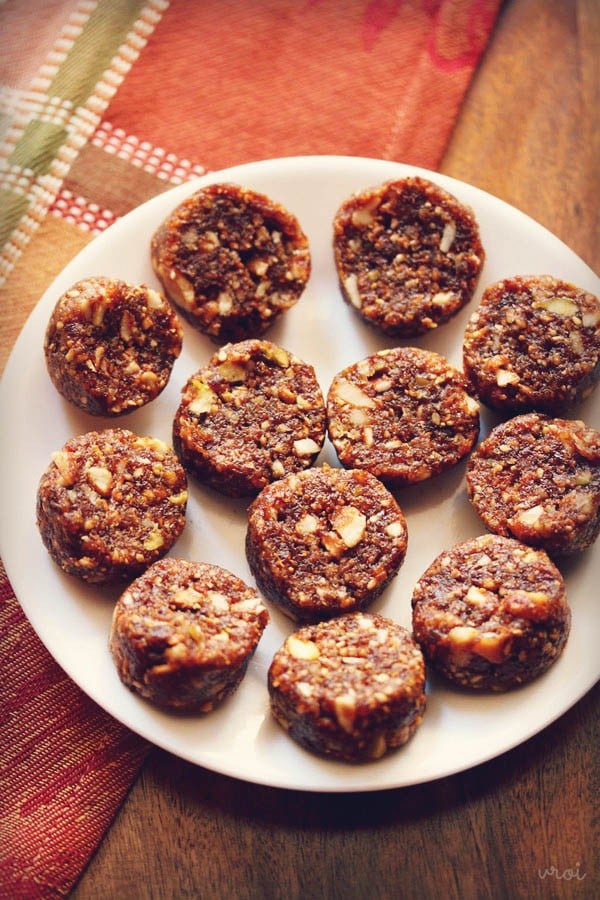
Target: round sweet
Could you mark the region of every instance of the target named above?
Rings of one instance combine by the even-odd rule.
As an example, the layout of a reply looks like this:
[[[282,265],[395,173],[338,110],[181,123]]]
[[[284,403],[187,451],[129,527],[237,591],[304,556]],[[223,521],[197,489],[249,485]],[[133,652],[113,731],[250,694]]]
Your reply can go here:
[[[222,347],[208,363],[188,380],[173,425],[174,446],[186,469],[200,481],[227,495],[237,497],[257,495],[263,487],[289,473],[302,470],[314,464],[325,439],[325,403],[313,368],[289,352],[268,341],[252,339]]]
[[[562,576],[545,552],[525,545],[513,539],[494,535],[485,535],[463,542],[438,556],[418,581],[413,594],[413,634],[423,651],[427,665],[458,685],[477,690],[505,691],[531,681],[547,670],[559,657],[568,638],[571,617]]]
[[[76,283],[59,298],[52,312],[46,332],[44,346],[47,367],[51,380],[61,395],[76,406],[93,415],[113,417],[128,413],[154,400],[168,383],[174,363],[182,349],[182,329],[170,303],[160,294],[145,285],[132,285],[121,280],[102,277],[90,277]]]
[[[511,413],[537,410],[551,414],[560,413],[590,395],[600,377],[600,300],[590,293],[562,280],[544,275],[508,278],[490,286],[484,291],[479,308],[474,312],[466,328],[463,345],[464,369],[476,395],[488,406]]]
[[[404,515],[392,495],[375,477],[366,472],[350,471],[324,466],[288,476],[264,488],[250,507],[246,543],[247,559],[261,592],[292,618],[301,622],[312,622],[364,608],[379,596],[403,563],[407,546],[407,530]]]
[[[306,285],[310,272],[310,253],[307,239],[294,215],[266,196],[235,184],[221,183],[203,188],[182,202],[156,231],[151,240],[151,263],[167,295],[193,325],[219,344],[259,336],[285,311],[298,301]]]
[[[88,433],[72,438],[52,456],[52,461],[41,478],[37,494],[37,524],[44,543],[54,561],[68,574],[77,576],[86,582],[99,584],[129,580],[137,576],[171,548],[184,528],[187,499],[187,482],[185,472],[174,452],[163,441],[150,437],[140,437],[125,429],[108,429]]]
[[[479,404],[467,393],[465,377],[439,354],[414,347],[398,348],[380,351],[346,368],[334,377],[327,396],[328,432],[342,466],[369,471],[390,487],[399,487],[428,479],[452,467],[471,451],[479,434]]]
[[[181,712],[209,712],[229,696],[240,684],[268,621],[268,614],[257,593],[236,576],[219,566],[168,557],[155,563],[125,590],[115,606],[110,637],[110,650],[122,682],[133,691],[156,705]]]
[[[333,240],[335,259],[342,294],[363,319],[387,334],[410,337],[424,333],[445,323],[472,298],[485,257],[474,212],[440,186],[420,177],[410,177],[389,182],[356,194],[345,201],[335,215]]]
[[[600,531],[600,434],[580,421],[553,418],[537,413],[525,413],[495,427],[472,455],[468,464],[466,478],[469,499],[488,529],[498,534],[513,537],[527,544],[545,549],[553,557],[583,550],[592,545]]]
[[[349,762],[373,760],[406,743],[421,723],[425,707],[425,669],[422,653],[406,629],[389,619],[376,614],[354,613],[314,625],[305,626],[289,637],[274,657],[268,673],[268,682],[272,715],[289,736],[311,752]]]

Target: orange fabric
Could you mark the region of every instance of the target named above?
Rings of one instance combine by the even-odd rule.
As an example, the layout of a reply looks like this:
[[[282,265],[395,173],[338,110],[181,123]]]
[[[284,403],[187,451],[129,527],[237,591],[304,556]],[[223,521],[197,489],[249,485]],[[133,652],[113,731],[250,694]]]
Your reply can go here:
[[[178,0],[164,13],[139,61],[107,110],[106,119],[150,142],[196,160],[212,169],[257,159],[302,154],[344,154],[379,157],[435,168],[441,159],[467,85],[488,38],[499,4],[496,0],[369,0],[308,0],[292,3],[287,0],[262,0],[258,2],[209,0],[196,4]]]

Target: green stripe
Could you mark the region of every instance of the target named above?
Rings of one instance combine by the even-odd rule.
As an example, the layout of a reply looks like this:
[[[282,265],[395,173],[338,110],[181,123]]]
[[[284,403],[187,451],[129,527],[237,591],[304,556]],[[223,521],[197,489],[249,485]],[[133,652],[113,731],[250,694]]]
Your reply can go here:
[[[52,161],[67,138],[68,132],[64,126],[35,119],[28,123],[8,159],[9,164],[32,170],[35,175],[39,176],[47,173]]]
[[[75,107],[82,105],[91,94],[104,71],[108,68],[118,49],[125,41],[145,4],[145,0],[101,0],[83,27],[81,34],[76,39],[64,62],[47,89],[47,94],[71,101]]]
[[[0,247],[4,246],[26,212],[28,208],[28,198],[23,194],[4,189],[0,189]]]

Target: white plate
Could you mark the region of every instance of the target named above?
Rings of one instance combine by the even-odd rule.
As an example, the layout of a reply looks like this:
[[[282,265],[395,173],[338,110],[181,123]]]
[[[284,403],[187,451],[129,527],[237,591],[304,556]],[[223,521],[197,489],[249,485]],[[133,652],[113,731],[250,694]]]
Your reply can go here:
[[[1,421],[0,482],[2,501],[0,549],[12,584],[29,620],[55,659],[82,689],[113,716],[155,744],[191,762],[248,781],[288,788],[331,792],[387,789],[427,781],[472,767],[524,741],[569,709],[600,677],[598,609],[599,555],[592,549],[563,567],[573,611],[573,626],[567,648],[555,666],[537,682],[504,696],[473,696],[432,681],[423,725],[406,747],[379,761],[358,766],[321,760],[297,747],[269,717],[266,675],[273,654],[293,626],[275,611],[241,687],[220,709],[204,717],[180,717],[159,712],[121,686],[106,643],[116,591],[87,587],[57,570],[44,549],[34,521],[37,483],[53,452],[72,435],[116,423],[79,413],[56,393],[46,372],[42,346],[47,319],[58,296],[79,278],[99,274],[158,285],[149,264],[150,234],[179,201],[203,184],[227,179],[264,192],[296,214],[309,237],[313,262],[311,280],[301,300],[267,336],[314,365],[324,393],[337,370],[390,343],[364,325],[340,296],[332,258],[331,222],[338,205],[354,190],[376,185],[389,178],[417,174],[433,179],[475,208],[488,256],[475,299],[454,320],[416,343],[442,353],[460,368],[462,333],[485,285],[511,274],[552,273],[598,294],[600,285],[594,273],[553,235],[513,208],[475,188],[440,175],[391,162],[341,157],[302,157],[249,164],[213,174],[161,194],[124,217],[82,251],[57,278],[32,313],[12,353],[0,390]],[[408,520],[409,544],[405,565],[374,608],[410,627],[410,599],[415,582],[437,554],[460,540],[485,531],[466,499],[463,463],[452,472],[397,494]],[[244,552],[246,502],[227,500],[192,483],[187,526],[173,554],[220,564],[252,583]],[[170,441],[172,419],[183,383],[216,349],[206,338],[185,325],[184,347],[166,391],[148,407],[118,421],[123,426]],[[600,428],[599,400],[591,398],[573,414]],[[335,464],[332,448],[327,444],[321,458]],[[492,419],[485,416],[484,433]]]

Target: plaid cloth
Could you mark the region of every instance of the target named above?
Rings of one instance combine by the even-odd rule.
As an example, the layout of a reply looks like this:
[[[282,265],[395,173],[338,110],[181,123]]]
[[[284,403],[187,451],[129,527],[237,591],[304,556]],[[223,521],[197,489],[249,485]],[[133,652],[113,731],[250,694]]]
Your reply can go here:
[[[493,29],[501,0],[210,0],[56,0],[6,0],[0,7],[0,287],[8,309],[29,310],[63,266],[94,237],[133,207],[162,191],[206,172],[258,159],[307,154],[338,154],[392,159],[434,169],[439,165],[470,80]],[[30,628],[0,565],[1,705],[0,897],[63,897],[72,888],[117,812],[149,749],[146,743],[106,715],[65,676]],[[2,323],[11,344],[24,317],[8,314]]]

